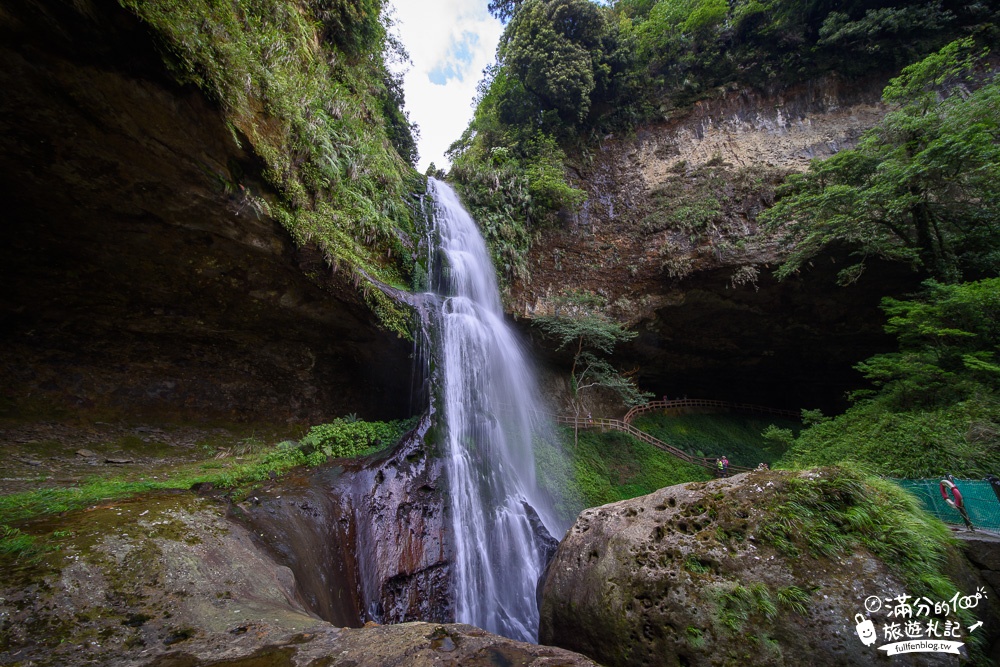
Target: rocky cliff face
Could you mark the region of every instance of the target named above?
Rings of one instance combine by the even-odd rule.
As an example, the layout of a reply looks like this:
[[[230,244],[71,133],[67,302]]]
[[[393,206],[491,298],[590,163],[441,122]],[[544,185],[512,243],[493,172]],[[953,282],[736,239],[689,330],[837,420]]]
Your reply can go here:
[[[319,421],[324,415],[355,412],[374,417],[397,417],[406,411],[409,344],[380,329],[354,288],[329,273],[319,252],[294,246],[285,230],[265,215],[259,202],[268,194],[260,176],[260,163],[212,103],[194,88],[178,86],[166,70],[150,33],[115,2],[66,3],[17,1],[5,4],[0,16],[0,191],[5,206],[0,236],[0,279],[6,287],[0,297],[0,370],[3,414],[50,417],[86,413],[106,419],[143,417],[188,420]]]
[[[665,121],[640,128],[633,137],[605,137],[598,149],[580,159],[574,173],[589,197],[582,211],[558,229],[545,229],[529,256],[530,281],[514,285],[509,300],[516,316],[529,318],[552,311],[554,297],[565,290],[587,290],[606,297],[608,313],[639,327],[640,337],[622,356],[624,363],[641,365],[640,383],[657,393],[700,395],[739,400],[766,401],[791,407],[835,406],[853,378],[848,367],[885,346],[877,305],[882,294],[905,290],[914,280],[898,268],[876,265],[849,288],[838,287],[836,277],[848,257],[845,249],[834,251],[797,277],[778,283],[770,273],[784,253],[774,235],[759,229],[755,216],[774,199],[776,187],[787,173],[804,170],[810,160],[850,146],[885,113],[879,98],[885,77],[849,84],[832,78],[772,93],[728,89]]]
[[[426,419],[386,458],[371,460],[344,460],[344,465],[272,484],[234,508],[234,516],[260,536],[260,543],[296,575],[296,594],[307,610],[339,626],[356,626],[368,621],[398,623],[415,620],[446,622],[455,620],[451,587],[451,545],[445,509],[444,466],[424,440],[430,422]]]

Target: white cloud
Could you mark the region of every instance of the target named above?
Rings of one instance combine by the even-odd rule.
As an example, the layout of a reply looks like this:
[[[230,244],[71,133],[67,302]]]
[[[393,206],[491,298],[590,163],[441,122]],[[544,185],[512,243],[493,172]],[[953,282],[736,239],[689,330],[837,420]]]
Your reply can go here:
[[[418,145],[420,156],[419,167],[422,172],[431,161],[441,168],[449,165],[443,153],[450,144],[460,137],[472,116],[472,104],[483,69],[494,60],[496,46],[503,29],[502,24],[488,13],[486,0],[393,0],[399,34],[414,63],[404,77],[404,90],[409,118],[419,126],[421,134]]]

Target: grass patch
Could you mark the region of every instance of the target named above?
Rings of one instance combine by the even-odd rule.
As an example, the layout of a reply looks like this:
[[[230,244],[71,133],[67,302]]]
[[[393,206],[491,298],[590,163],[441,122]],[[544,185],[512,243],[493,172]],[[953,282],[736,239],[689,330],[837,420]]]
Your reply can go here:
[[[106,478],[92,478],[77,486],[42,489],[0,496],[0,526],[37,516],[75,510],[105,501],[120,499],[152,491],[168,489],[187,489],[198,483],[209,483],[231,491],[237,497],[259,482],[299,466],[316,466],[326,462],[329,457],[360,456],[371,454],[394,445],[405,432],[414,426],[414,419],[387,423],[354,421],[355,426],[344,435],[338,448],[317,445],[308,436],[301,442],[285,441],[269,447],[255,442],[246,447],[244,457],[229,457],[180,465],[161,479],[128,480],[120,477]],[[11,548],[24,544],[11,534]],[[379,433],[379,438],[367,438],[366,433]]]
[[[769,416],[760,416],[724,413],[718,414],[701,414],[669,415],[662,413],[647,413],[635,419],[634,426],[660,439],[693,455],[715,457],[725,454],[733,465],[755,467],[762,462],[773,464],[785,453],[785,444],[766,438],[761,434],[770,424],[797,433],[802,425],[797,421]]]
[[[572,520],[584,508],[645,495],[664,487],[687,482],[709,480],[711,475],[705,469],[682,461],[624,433],[613,431],[604,433],[594,430],[580,430],[578,446],[574,447],[572,429],[562,428],[558,430],[562,446],[536,442],[536,461],[539,484],[555,498],[556,509],[561,518]]]
[[[0,555],[18,557],[26,556],[30,557],[36,555],[41,552],[36,537],[25,533],[18,529],[5,525],[0,525]]]
[[[933,478],[949,473],[965,478],[980,478],[1000,470],[1000,397],[991,392],[983,392],[956,403],[924,409],[902,411],[894,410],[883,396],[856,404],[842,415],[815,423],[799,435],[779,463],[786,467],[805,467],[836,464],[845,461],[853,461],[885,476],[903,478]]]
[[[948,549],[956,548],[948,526],[923,511],[918,500],[892,483],[849,468],[820,468],[818,474],[787,479],[773,507],[769,508],[770,519],[761,529],[758,536],[792,559],[805,556],[834,558],[863,547],[879,558],[906,583],[908,593],[917,596],[926,595],[935,599],[949,599],[957,590],[942,573]],[[785,591],[790,603],[794,604],[795,592]]]
[[[780,588],[776,592],[776,600],[780,608],[785,608],[793,612],[805,616],[808,612],[806,605],[810,598],[810,594],[797,586],[792,585]]]
[[[719,624],[734,634],[742,633],[747,623],[753,620],[773,620],[777,615],[778,609],[767,586],[760,582],[754,582],[746,586],[736,584],[729,588],[716,592],[716,614]]]

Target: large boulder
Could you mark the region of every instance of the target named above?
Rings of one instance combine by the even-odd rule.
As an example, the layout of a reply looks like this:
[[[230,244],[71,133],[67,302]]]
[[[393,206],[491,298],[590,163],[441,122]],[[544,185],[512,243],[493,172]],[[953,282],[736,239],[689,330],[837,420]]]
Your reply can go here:
[[[612,667],[631,665],[790,665],[955,664],[957,656],[940,653],[913,653],[889,658],[877,647],[886,644],[884,626],[894,621],[887,615],[893,605],[882,600],[902,595],[942,597],[949,583],[933,592],[920,582],[932,582],[946,570],[963,594],[975,594],[981,581],[962,558],[948,556],[954,548],[946,528],[917,511],[912,500],[886,482],[873,481],[835,468],[805,473],[752,472],[725,479],[667,487],[650,495],[583,511],[564,539],[548,571],[542,594],[540,641],[578,651]],[[973,641],[995,634],[996,622],[986,603],[966,611],[960,641],[967,642],[972,618],[984,621]],[[865,647],[855,629],[858,614],[875,621],[877,645]],[[958,619],[954,613],[938,622]]]

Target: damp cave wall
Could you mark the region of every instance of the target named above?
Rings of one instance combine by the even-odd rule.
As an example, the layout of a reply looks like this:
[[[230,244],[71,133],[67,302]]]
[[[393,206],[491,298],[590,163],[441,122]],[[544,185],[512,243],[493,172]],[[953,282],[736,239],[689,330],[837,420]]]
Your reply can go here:
[[[269,196],[258,159],[239,143],[217,107],[195,87],[178,85],[168,72],[147,28],[116,3],[102,0],[77,7],[52,0],[12,0],[0,12],[0,195],[3,205],[0,248],[0,409],[7,418],[133,420],[315,422],[351,411],[367,418],[396,418],[409,414],[410,343],[382,329],[347,280],[331,274],[316,249],[295,246],[284,228],[250,206],[242,187]]]

